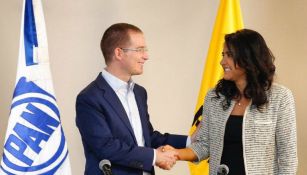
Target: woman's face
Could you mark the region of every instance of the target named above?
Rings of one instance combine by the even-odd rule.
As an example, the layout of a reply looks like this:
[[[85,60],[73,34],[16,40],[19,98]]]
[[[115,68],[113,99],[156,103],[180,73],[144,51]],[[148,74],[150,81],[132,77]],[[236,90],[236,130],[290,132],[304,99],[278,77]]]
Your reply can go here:
[[[225,80],[234,81],[236,84],[243,81],[244,82],[246,82],[246,75],[245,70],[234,63],[233,56],[227,47],[225,43],[224,46],[222,54],[222,59],[220,63],[224,71],[224,77],[223,77]]]

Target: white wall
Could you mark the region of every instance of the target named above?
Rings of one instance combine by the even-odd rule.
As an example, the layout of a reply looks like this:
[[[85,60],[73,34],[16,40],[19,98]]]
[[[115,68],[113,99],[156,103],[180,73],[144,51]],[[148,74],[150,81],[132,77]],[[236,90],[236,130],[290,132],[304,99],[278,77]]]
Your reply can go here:
[[[149,109],[154,127],[160,131],[184,134],[188,133],[192,120],[206,55],[211,36],[219,1],[213,1],[195,0],[191,1],[181,0],[157,0],[153,1],[135,0],[128,1],[124,0],[56,0],[48,1],[43,1],[46,21],[50,56],[55,90],[61,113],[62,124],[68,143],[74,175],[82,175],[84,168],[84,160],[82,144],[79,133],[75,125],[75,114],[74,107],[76,94],[85,86],[94,79],[104,66],[103,60],[99,47],[101,36],[106,28],[115,22],[127,22],[137,25],[144,31],[149,49],[150,59],[145,66],[145,73],[141,76],[135,77],[135,81],[147,88],[149,99]],[[276,57],[277,73],[277,80],[291,89],[296,99],[297,111],[300,174],[306,171],[307,153],[304,149],[307,145],[304,126],[306,122],[303,108],[307,103],[307,95],[302,91],[307,88],[307,83],[303,76],[307,74],[307,62],[305,58],[307,47],[306,23],[307,11],[303,9],[307,4],[306,0],[285,1],[275,0],[241,0],[241,7],[245,27],[257,30],[263,35]],[[1,154],[15,79],[19,42],[22,0],[0,0],[0,112],[0,136]],[[157,175],[176,174],[189,174],[187,163],[180,162],[170,171],[157,170]]]

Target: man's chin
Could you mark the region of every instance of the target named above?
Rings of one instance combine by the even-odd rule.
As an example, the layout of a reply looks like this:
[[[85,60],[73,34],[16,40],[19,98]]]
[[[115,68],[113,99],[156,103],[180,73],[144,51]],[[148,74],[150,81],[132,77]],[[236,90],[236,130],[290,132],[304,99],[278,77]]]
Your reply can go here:
[[[142,71],[138,72],[135,72],[131,75],[140,75],[144,72]]]

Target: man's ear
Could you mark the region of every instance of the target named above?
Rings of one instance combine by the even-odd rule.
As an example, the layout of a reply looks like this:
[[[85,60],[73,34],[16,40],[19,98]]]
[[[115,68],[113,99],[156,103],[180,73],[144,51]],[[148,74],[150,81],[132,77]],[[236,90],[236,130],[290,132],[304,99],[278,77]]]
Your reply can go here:
[[[114,51],[114,55],[115,59],[120,60],[121,60],[123,56],[123,52],[121,48],[115,48]]]

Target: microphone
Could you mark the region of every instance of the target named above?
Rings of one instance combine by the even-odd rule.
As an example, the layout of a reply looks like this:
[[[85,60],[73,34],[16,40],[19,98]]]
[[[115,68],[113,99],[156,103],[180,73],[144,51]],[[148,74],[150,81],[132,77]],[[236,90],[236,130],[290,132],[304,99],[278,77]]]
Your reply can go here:
[[[111,164],[109,160],[105,159],[104,159],[100,161],[99,164],[99,168],[103,173],[105,175],[112,175],[111,166]]]
[[[222,164],[218,166],[217,175],[227,175],[229,173],[229,169],[227,165],[223,164]]]

